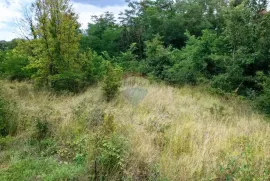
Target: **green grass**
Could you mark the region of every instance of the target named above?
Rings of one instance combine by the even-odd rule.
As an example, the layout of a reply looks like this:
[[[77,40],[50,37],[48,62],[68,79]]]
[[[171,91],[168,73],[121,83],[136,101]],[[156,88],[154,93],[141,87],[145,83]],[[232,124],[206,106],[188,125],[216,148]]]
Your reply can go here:
[[[28,158],[30,159],[21,160],[5,169],[0,171],[0,180],[3,181],[16,181],[43,180],[49,181],[70,180],[79,180],[80,176],[85,173],[85,169],[82,165],[68,164],[62,163],[62,164],[56,161],[52,158]]]

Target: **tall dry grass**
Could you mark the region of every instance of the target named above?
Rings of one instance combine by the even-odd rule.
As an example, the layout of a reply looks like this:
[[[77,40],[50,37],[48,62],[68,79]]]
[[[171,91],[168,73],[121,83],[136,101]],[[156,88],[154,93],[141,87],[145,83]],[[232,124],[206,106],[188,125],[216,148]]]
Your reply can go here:
[[[236,180],[247,180],[253,178],[260,180],[269,180],[270,168],[269,162],[270,152],[270,126],[263,116],[257,113],[244,103],[236,98],[227,99],[208,93],[203,89],[198,87],[189,87],[175,88],[161,84],[151,83],[146,79],[131,77],[124,81],[121,90],[140,87],[146,89],[148,92],[144,99],[137,105],[132,105],[122,93],[113,101],[109,104],[103,99],[100,86],[94,87],[79,95],[57,95],[44,91],[35,91],[29,83],[13,83],[1,81],[2,88],[6,97],[15,101],[19,108],[19,127],[18,136],[22,135],[26,137],[31,131],[32,123],[35,117],[41,116],[48,120],[53,126],[53,136],[62,140],[68,140],[75,136],[86,135],[91,135],[93,125],[88,122],[98,115],[97,110],[113,115],[118,127],[118,131],[128,139],[131,148],[126,161],[125,174],[133,180],[225,180],[229,178]]]

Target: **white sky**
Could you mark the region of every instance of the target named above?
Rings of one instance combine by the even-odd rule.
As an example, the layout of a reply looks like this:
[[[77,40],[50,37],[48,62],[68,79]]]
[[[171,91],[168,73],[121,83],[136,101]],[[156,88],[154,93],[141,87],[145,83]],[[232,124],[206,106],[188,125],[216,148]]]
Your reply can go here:
[[[15,38],[19,37],[19,33],[17,32],[17,28],[16,21],[20,19],[22,16],[22,7],[34,1],[35,0],[0,0],[0,40],[11,40]],[[81,23],[82,27],[82,28],[86,28],[88,24],[91,20],[91,16],[94,15],[99,15],[107,11],[114,13],[116,17],[117,17],[120,12],[125,10],[127,6],[125,5],[116,5],[106,6],[100,7],[89,4],[75,3],[73,3],[73,8],[74,6],[75,11],[79,16],[79,22]],[[108,3],[109,0],[107,0]]]

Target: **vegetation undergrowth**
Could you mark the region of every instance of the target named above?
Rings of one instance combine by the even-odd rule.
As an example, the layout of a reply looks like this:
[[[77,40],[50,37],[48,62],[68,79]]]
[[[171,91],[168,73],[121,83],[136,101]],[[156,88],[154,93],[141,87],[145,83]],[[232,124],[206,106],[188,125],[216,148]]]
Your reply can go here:
[[[103,99],[102,85],[91,87],[83,93],[75,95],[61,95],[50,93],[46,91],[36,91],[32,85],[26,82],[17,82],[1,81],[2,86],[6,101],[15,101],[17,108],[17,128],[16,133],[0,138],[0,180],[7,180],[107,180],[258,180],[266,180],[270,179],[269,148],[270,126],[265,120],[264,116],[252,111],[252,108],[242,101],[230,96],[226,97],[207,93],[204,88],[190,87],[175,88],[159,83],[151,83],[143,78],[130,77],[122,81],[119,95],[109,102]],[[147,90],[147,94],[142,101],[135,105],[128,100],[122,92],[127,89],[141,87]]]

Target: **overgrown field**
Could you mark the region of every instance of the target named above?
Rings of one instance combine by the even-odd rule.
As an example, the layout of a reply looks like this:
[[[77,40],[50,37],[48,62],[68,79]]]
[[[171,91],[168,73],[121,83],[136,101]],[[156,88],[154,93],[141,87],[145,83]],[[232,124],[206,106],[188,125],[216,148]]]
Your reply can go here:
[[[90,87],[86,92],[77,95],[65,94],[58,95],[45,91],[35,90],[30,83],[1,81],[1,94],[7,103],[3,102],[7,110],[5,110],[12,123],[9,127],[9,136],[0,138],[0,181],[21,180],[151,180],[250,180],[270,180],[270,126],[263,116],[255,112],[243,102],[234,97],[220,97],[209,93],[200,87],[187,87],[177,88],[155,83],[150,83],[147,79],[130,77],[122,82],[121,93],[108,104],[102,95],[101,86]],[[136,95],[132,90],[139,90]]]

